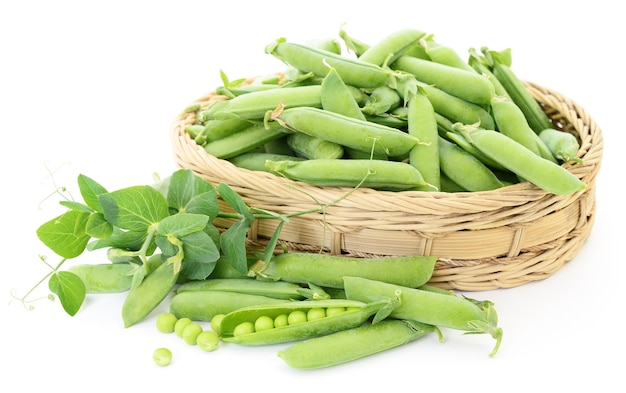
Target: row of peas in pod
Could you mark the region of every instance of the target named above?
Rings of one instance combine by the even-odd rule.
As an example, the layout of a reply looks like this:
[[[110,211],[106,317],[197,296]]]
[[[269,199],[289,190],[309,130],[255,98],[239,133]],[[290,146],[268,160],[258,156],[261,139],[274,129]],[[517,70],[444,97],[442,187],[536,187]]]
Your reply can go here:
[[[391,33],[370,45],[350,36],[341,27],[338,38],[297,43],[281,38],[267,45],[264,51],[286,65],[285,71],[268,77],[231,80],[222,72],[223,84],[215,90],[226,99],[213,102],[206,108],[197,108],[197,121],[186,128],[186,132],[211,155],[247,169],[271,172],[294,180],[322,186],[360,186],[397,191],[409,190],[454,192],[491,190],[522,181],[528,181],[550,193],[567,194],[582,190],[587,186],[560,164],[571,161],[578,161],[579,142],[573,134],[557,130],[525,85],[511,70],[511,50],[494,51],[484,47],[470,50],[466,61],[453,49],[436,41],[433,35],[414,29],[402,29]]]
[[[277,355],[289,366],[304,369],[324,368],[346,363],[415,341],[432,333],[442,342],[444,330],[451,329],[466,333],[490,335],[496,342],[490,356],[496,355],[503,335],[493,303],[486,300],[475,300],[429,285],[437,257],[413,256],[354,258],[298,252],[278,253],[268,261],[252,261],[245,275],[233,269],[224,261],[205,279],[182,282],[176,289],[168,310],[157,317],[156,328],[165,334],[174,332],[188,344],[195,345],[208,352],[227,345],[256,346],[283,344]],[[155,352],[156,364],[167,365],[171,359],[169,349],[159,347]],[[210,323],[210,329],[202,329],[201,323]]]

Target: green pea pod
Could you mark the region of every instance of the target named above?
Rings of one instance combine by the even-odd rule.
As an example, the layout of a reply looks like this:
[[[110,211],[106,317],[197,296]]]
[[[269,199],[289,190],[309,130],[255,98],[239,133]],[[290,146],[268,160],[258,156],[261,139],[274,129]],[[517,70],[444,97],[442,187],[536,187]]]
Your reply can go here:
[[[227,160],[229,161],[238,167],[256,171],[263,171],[265,172],[270,171],[266,168],[265,164],[267,160],[276,161],[290,160],[299,161],[304,160],[304,158],[283,154],[260,152],[253,151],[240,154]]]
[[[83,264],[71,266],[68,270],[81,278],[85,286],[87,293],[116,293],[128,291],[132,287],[133,274],[138,265],[133,263],[104,263],[102,264]]]
[[[449,141],[443,138],[439,137],[439,154],[441,171],[450,179],[464,189],[473,192],[484,191],[496,189],[503,187],[502,183],[497,177],[494,172],[490,169],[479,159],[456,144]]]
[[[440,178],[439,139],[438,127],[434,109],[428,98],[421,94],[416,94],[409,99],[408,106],[407,120],[408,124],[408,133],[414,135],[424,143],[414,146],[411,150],[409,156],[409,163],[417,168],[423,176],[425,181],[435,187],[438,191],[440,187]]]
[[[301,294],[302,287],[296,284],[287,282],[273,282],[256,280],[251,278],[243,278],[239,279],[211,279],[191,281],[182,284],[176,291],[177,294],[192,291],[205,291],[209,290],[241,293],[264,296],[280,299],[289,300],[300,300],[305,297]]]
[[[427,33],[413,29],[400,29],[384,37],[378,42],[373,45],[368,47],[366,51],[359,56],[359,60],[381,66],[393,63],[396,59],[402,55],[411,47],[417,44]]]
[[[196,136],[194,140],[197,144],[202,145],[220,139],[249,127],[251,124],[249,121],[236,118],[224,119],[220,120],[214,119],[208,120],[204,125],[200,133]]]
[[[263,278],[303,284],[312,283],[323,287],[336,288],[343,288],[343,276],[355,276],[364,277],[411,287],[418,287],[428,282],[432,275],[437,258],[433,256],[405,256],[358,258],[316,253],[291,252],[276,255],[267,263],[259,261],[250,267],[250,273]]]
[[[362,120],[366,120],[364,115],[355,96],[354,89],[345,84],[335,69],[331,69],[321,83],[321,97],[322,109]],[[362,100],[366,100],[367,96],[363,93],[361,89],[356,89],[363,94]]]
[[[174,264],[163,262],[153,271],[148,274],[139,285],[131,289],[124,302],[122,308],[122,317],[125,327],[129,327],[141,321],[153,311],[167,296],[172,290],[178,279],[179,273],[174,271]]]
[[[360,326],[389,303],[385,301],[367,303],[341,299],[329,299],[327,300],[307,300],[268,305],[262,305],[243,308],[228,313],[220,322],[219,329],[221,337],[224,341],[245,345],[264,345],[281,343],[299,340],[323,335]],[[238,333],[238,326],[250,325],[254,326],[259,317],[274,319],[282,315],[295,315],[302,314],[303,318],[297,322],[277,327],[269,327],[263,330],[254,330]],[[309,311],[314,310],[325,310],[319,318],[308,319]],[[342,309],[342,312],[327,315],[327,309]]]
[[[365,121],[330,111],[311,107],[299,107],[277,111],[271,116],[271,120],[277,121],[283,127],[325,140],[331,141],[338,144],[367,152],[373,151],[378,154],[384,153],[393,156],[401,156],[407,154],[414,145],[420,142],[417,138],[395,128],[374,123],[369,121]]]
[[[280,104],[287,108],[301,106],[321,107],[320,96],[321,87],[318,85],[308,85],[304,86],[299,86],[254,92],[238,96],[232,99],[213,103],[206,109],[198,113],[198,120],[202,122],[217,118],[224,119],[234,118],[245,119],[263,119],[267,111],[273,110]]]
[[[271,123],[266,127],[262,122],[251,126],[245,129],[219,139],[208,143],[203,147],[206,152],[218,158],[225,159],[231,158],[259,147],[272,140],[280,138],[290,132],[276,123]]]
[[[582,164],[583,160],[577,157],[577,155],[580,149],[580,145],[577,139],[574,135],[567,132],[557,130],[553,128],[547,128],[539,133],[539,137],[541,138],[557,159],[564,163],[570,161]]]
[[[557,195],[568,194],[584,190],[587,186],[584,182],[564,167],[537,155],[519,143],[499,132],[491,130],[485,130],[477,128],[467,127],[464,131],[467,140],[492,159],[520,177],[532,183],[546,191]]]
[[[195,321],[211,321],[214,316],[221,314],[226,314],[240,308],[254,305],[265,304],[282,303],[287,300],[274,298],[267,296],[233,292],[210,290],[204,291],[189,291],[175,294],[171,300],[169,308],[170,312],[179,318],[186,317]]]
[[[367,323],[358,327],[344,330],[323,336],[303,340],[279,351],[278,356],[284,360],[290,367],[302,369],[318,369],[337,365],[349,362],[409,343],[438,330],[434,326],[411,321],[388,319],[375,324]]]
[[[294,152],[300,156],[309,159],[338,159],[343,157],[344,153],[344,149],[342,145],[302,133],[296,132],[287,136],[287,142]]]
[[[395,161],[364,159],[339,160],[335,159],[316,159],[314,160],[292,161],[267,161],[266,166],[271,172],[279,174],[295,181],[299,181],[314,185],[323,186],[349,187],[353,188],[358,186],[384,190],[409,190],[422,189],[428,187],[434,188],[424,180],[418,169],[407,163]]]
[[[491,355],[495,355],[500,345],[502,338],[502,329],[497,326],[498,322],[497,315],[492,303],[487,301],[479,302],[466,298],[436,291],[405,287],[363,278],[345,276],[344,281],[344,286],[347,299],[366,302],[383,298],[397,299],[396,307],[389,314],[389,318],[412,320],[435,326],[460,330],[473,334],[489,334],[497,341]]]
[[[415,76],[418,80],[427,84],[434,85],[438,88],[452,95],[472,103],[480,105],[484,104],[488,105],[494,96],[495,92],[493,84],[485,77],[475,72],[461,69],[443,64],[410,56],[401,56],[392,64],[392,68],[409,73]]]
[[[463,60],[455,50],[448,46],[443,45],[434,41],[432,37],[428,37],[427,39],[423,39],[419,41],[428,57],[431,61],[472,72],[476,72],[467,61]]]
[[[504,97],[494,97],[491,102],[492,113],[498,130],[523,145],[536,154],[556,163],[557,162],[552,153],[539,136],[529,125],[522,111],[511,99]]]
[[[393,74],[391,70],[369,63],[310,46],[288,42],[283,38],[281,38],[266,46],[265,52],[274,56],[285,63],[305,73],[311,72],[319,77],[324,77],[328,73],[330,68],[335,68],[346,84],[366,88],[373,88],[385,85],[389,82]]]

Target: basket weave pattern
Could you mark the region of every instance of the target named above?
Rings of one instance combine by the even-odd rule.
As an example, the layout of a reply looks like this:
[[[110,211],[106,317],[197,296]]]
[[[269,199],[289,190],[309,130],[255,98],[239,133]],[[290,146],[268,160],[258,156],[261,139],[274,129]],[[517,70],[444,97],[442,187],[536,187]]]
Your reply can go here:
[[[325,211],[292,218],[281,230],[280,242],[291,250],[343,254],[352,256],[435,255],[438,259],[430,284],[449,289],[473,291],[512,287],[547,278],[573,258],[590,234],[596,209],[595,180],[601,164],[603,141],[600,129],[582,107],[560,94],[530,82],[525,84],[551,119],[555,127],[578,137],[581,147],[577,157],[583,158],[583,164],[564,164],[570,171],[587,184],[586,190],[570,195],[552,195],[525,181],[492,191],[448,193],[441,192],[381,191],[364,188],[320,187],[292,181],[269,173],[245,170],[208,154],[185,133],[185,126],[195,123],[196,115],[192,112],[179,116],[172,125],[171,136],[176,164],[182,168],[190,169],[212,184],[226,183],[239,193],[249,205],[281,213],[292,213],[317,209],[322,205],[331,204]],[[249,244],[263,245],[276,228],[276,220],[256,220],[248,235]],[[193,103],[204,107],[225,97],[210,93]],[[215,224],[224,229],[233,223],[219,218]],[[221,209],[230,210],[224,203]]]

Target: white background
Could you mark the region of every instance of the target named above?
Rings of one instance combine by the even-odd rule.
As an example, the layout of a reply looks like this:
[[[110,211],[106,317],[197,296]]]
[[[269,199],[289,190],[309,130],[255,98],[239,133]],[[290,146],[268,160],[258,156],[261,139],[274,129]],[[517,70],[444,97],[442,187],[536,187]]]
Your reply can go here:
[[[3,363],[0,391],[33,391],[50,388],[71,392],[208,390],[213,388],[275,392],[288,389],[318,392],[341,387],[356,391],[370,389],[483,392],[488,391],[566,391],[572,387],[600,392],[624,392],[624,332],[624,206],[619,187],[623,185],[624,101],[623,53],[625,30],[614,1],[394,1],[243,2],[239,1],[6,1],[0,4],[0,118],[2,174],[2,272],[0,276],[0,352]],[[552,89],[580,103],[601,127],[605,141],[603,165],[597,181],[597,217],[591,236],[576,257],[550,278],[523,287],[470,294],[494,301],[506,336],[496,358],[487,357],[493,343],[487,336],[464,336],[449,331],[442,345],[432,337],[356,362],[322,371],[304,372],[288,368],[276,355],[277,347],[251,348],[229,345],[207,354],[175,337],[158,333],[154,327],[155,314],[139,325],[124,330],[120,316],[123,295],[90,296],[76,317],[66,316],[58,302],[36,301],[31,312],[12,299],[11,292],[21,296],[49,271],[37,256],[45,253],[53,264],[56,258],[36,240],[35,228],[58,213],[57,197],[46,198],[58,185],[76,193],[75,176],[83,172],[111,190],[127,186],[151,183],[154,171],[165,177],[175,169],[169,137],[170,122],[187,104],[219,85],[219,69],[236,78],[283,70],[283,64],[263,52],[265,45],[282,36],[294,41],[336,36],[343,22],[348,33],[370,43],[399,28],[411,27],[425,31],[464,54],[469,47],[513,48],[513,68],[519,76]],[[152,350],[162,345],[173,349],[175,360],[168,368],[157,367],[151,360]],[[102,262],[103,255],[81,256],[81,262]],[[48,295],[44,284],[32,297]],[[54,185],[48,171],[54,172]]]

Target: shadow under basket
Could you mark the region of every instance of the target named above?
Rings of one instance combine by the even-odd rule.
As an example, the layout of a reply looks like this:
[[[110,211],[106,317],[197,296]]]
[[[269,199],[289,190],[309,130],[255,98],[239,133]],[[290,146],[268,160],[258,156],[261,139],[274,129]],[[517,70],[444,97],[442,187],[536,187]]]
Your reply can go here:
[[[457,192],[379,191],[367,188],[319,187],[286,179],[270,173],[244,169],[209,154],[185,132],[185,127],[196,122],[196,112],[188,112],[177,117],[170,128],[176,164],[181,168],[190,169],[202,178],[214,184],[227,183],[251,206],[285,214],[318,209],[322,205],[330,204],[351,191],[349,195],[328,207],[324,213],[318,212],[292,218],[281,229],[279,244],[292,251],[319,252],[357,257],[372,257],[402,255],[432,255],[438,258],[430,284],[443,288],[467,291],[478,291],[514,287],[549,277],[574,257],[589,236],[595,217],[595,180],[601,164],[603,145],[602,132],[584,109],[568,98],[531,82],[526,82],[527,87],[552,121],[555,128],[576,135],[581,145],[577,156],[583,160],[583,164],[567,163],[563,165],[587,185],[585,190],[570,195],[556,195],[548,193],[528,182],[524,182],[485,192]],[[250,246],[264,246],[275,231],[278,220],[256,220],[249,231],[247,240]],[[226,99],[212,92],[192,103],[204,108],[212,102]],[[222,229],[229,227],[234,221],[216,219],[215,224]],[[221,200],[220,209],[231,210]]]

